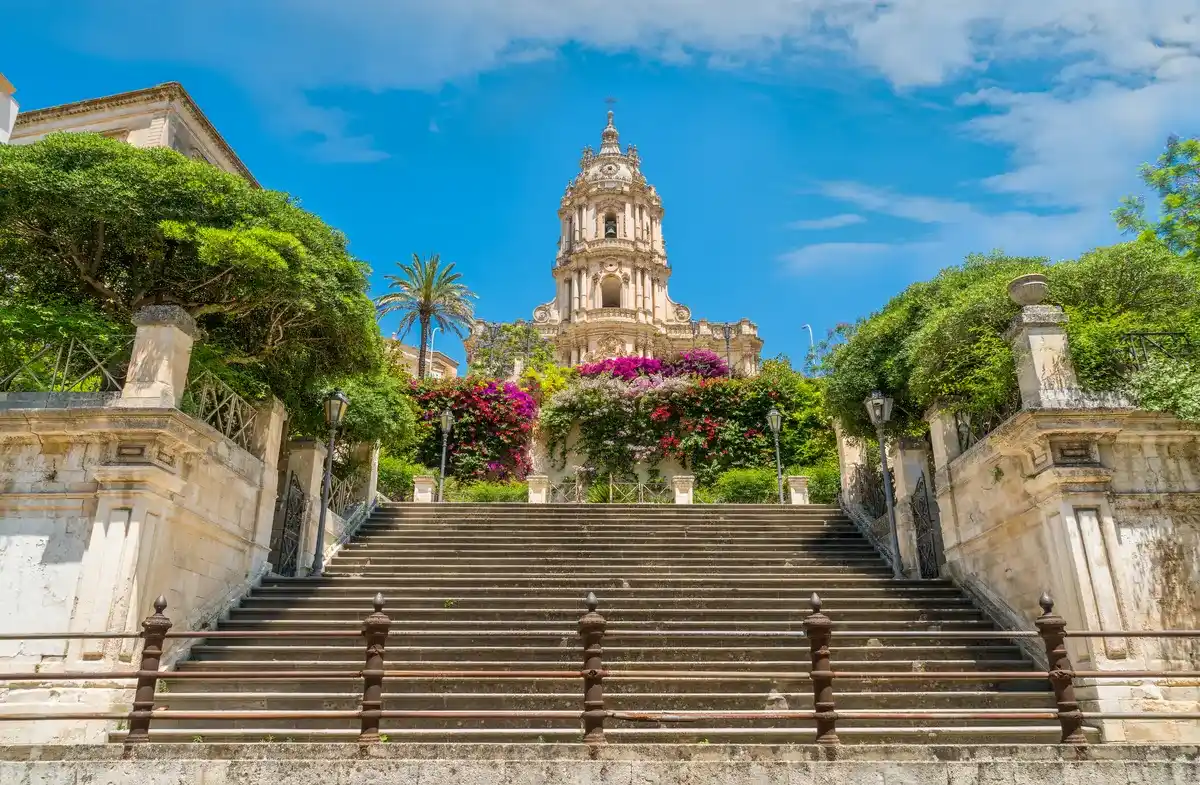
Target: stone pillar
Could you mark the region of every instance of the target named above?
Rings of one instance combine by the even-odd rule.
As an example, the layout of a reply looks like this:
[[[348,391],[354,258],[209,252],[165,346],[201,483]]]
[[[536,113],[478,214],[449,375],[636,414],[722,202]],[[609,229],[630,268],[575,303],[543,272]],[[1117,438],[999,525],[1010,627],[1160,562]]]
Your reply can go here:
[[[7,144],[14,126],[19,106],[13,97],[16,89],[0,75],[0,144]]]
[[[173,305],[145,306],[134,315],[133,322],[137,327],[129,366],[119,405],[129,407],[148,407],[178,408],[186,387],[192,345],[196,329],[194,320],[184,309]]]
[[[306,574],[311,569],[316,537],[316,529],[319,521],[322,487],[327,450],[324,444],[315,440],[304,439],[292,441],[289,445],[288,462],[288,472],[296,474],[297,478],[307,497],[306,515],[299,539],[298,574]]]
[[[689,505],[693,503],[693,499],[694,477],[690,475],[678,475],[672,478],[672,485],[674,492],[674,503],[678,505]]]
[[[1024,409],[1053,408],[1069,405],[1070,400],[1077,397],[1078,383],[1069,355],[1065,325],[1068,318],[1061,307],[1042,304],[1047,292],[1046,277],[1040,274],[1031,274],[1014,279],[1007,288],[1011,299],[1023,308],[1013,320],[1006,335],[1013,349],[1022,403]]]
[[[287,419],[286,410],[278,399],[272,397],[258,407],[254,425],[253,443],[257,454],[263,462],[263,470],[257,508],[254,540],[265,552],[269,551],[280,475],[278,466],[281,444]]]
[[[929,425],[933,463],[935,471],[941,471],[961,453],[956,422],[953,414],[947,411],[935,409],[931,409],[925,414],[925,418]]]
[[[899,439],[889,444],[888,453],[889,463],[894,479],[897,534],[903,571],[910,577],[916,577],[920,574],[917,547],[917,534],[915,521],[911,506],[919,481],[924,476],[927,457],[923,442],[907,439]],[[932,494],[929,487],[931,501]]]
[[[414,503],[434,503],[436,482],[433,475],[420,475],[414,477]]]
[[[530,475],[527,477],[528,493],[528,502],[532,504],[544,504],[549,502],[549,478],[545,475]]]
[[[790,503],[793,505],[806,505],[810,503],[809,498],[808,483],[810,479],[806,476],[787,476],[787,483],[790,494]]]
[[[363,482],[356,490],[356,498],[369,504],[373,501],[376,495],[378,486],[378,475],[380,448],[379,444],[375,442],[363,442],[353,446],[351,453],[354,460],[361,466],[364,473]]]
[[[864,462],[864,446],[861,440],[846,436],[839,424],[835,420],[834,428],[837,447],[841,482],[841,489],[844,494],[848,493],[854,468]]]

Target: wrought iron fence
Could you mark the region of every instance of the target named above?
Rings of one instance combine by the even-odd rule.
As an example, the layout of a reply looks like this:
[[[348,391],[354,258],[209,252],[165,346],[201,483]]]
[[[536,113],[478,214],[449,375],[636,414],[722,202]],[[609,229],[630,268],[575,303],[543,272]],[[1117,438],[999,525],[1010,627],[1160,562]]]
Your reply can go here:
[[[880,467],[871,462],[866,464],[857,464],[852,468],[849,486],[849,499],[858,504],[869,517],[877,518],[886,514],[886,500],[884,492],[882,473]]]
[[[61,342],[49,342],[30,346],[28,356],[14,357],[0,356],[0,392],[46,392],[69,393],[92,392],[119,392],[123,387],[133,344],[132,335],[112,342],[85,341],[79,338],[69,338]]]
[[[965,451],[984,438],[1004,422],[1021,410],[1021,404],[1018,396],[1002,405],[987,412],[955,412],[954,417],[956,433],[960,454]]]
[[[355,473],[342,478],[334,476],[332,479],[328,509],[343,518],[357,501],[356,492],[361,482],[361,475]]]
[[[606,668],[604,644],[610,639],[660,637],[667,640],[677,632],[670,630],[609,632],[594,593],[584,600],[587,611],[577,620],[581,646],[581,668],[545,669],[387,669],[385,657],[391,624],[382,594],[375,595],[372,612],[362,622],[363,667],[290,671],[270,669],[245,671],[212,668],[167,672],[159,670],[162,653],[169,640],[268,638],[280,641],[345,637],[345,632],[328,630],[173,631],[163,596],[154,601],[154,613],[142,621],[142,632],[0,633],[0,641],[115,639],[142,639],[138,669],[104,672],[105,680],[136,683],[131,711],[0,712],[0,722],[75,721],[126,722],[125,747],[151,742],[153,726],[164,721],[357,720],[359,744],[384,743],[383,720],[552,719],[580,722],[582,741],[592,745],[607,743],[606,726],[613,721],[637,723],[680,723],[760,720],[809,722],[819,744],[838,745],[837,724],[842,720],[909,720],[1056,721],[1060,731],[1058,743],[1080,746],[1088,745],[1085,724],[1090,720],[1198,721],[1200,711],[1083,711],[1075,694],[1075,680],[1200,679],[1198,670],[1076,670],[1065,643],[1068,638],[1147,638],[1200,640],[1200,630],[1069,632],[1062,617],[1054,613],[1053,601],[1044,594],[1039,601],[1043,612],[1030,631],[939,631],[849,630],[847,637],[905,641],[936,638],[1007,641],[1040,638],[1049,664],[1048,670],[996,670],[936,671],[936,677],[947,682],[1025,682],[1034,678],[1048,682],[1055,701],[1055,708],[1015,710],[997,708],[893,710],[839,708],[835,684],[840,680],[869,679],[891,689],[932,675],[923,670],[840,670],[832,655],[839,650],[836,620],[823,612],[821,598],[814,592],[800,630],[759,630],[740,633],[748,638],[807,639],[809,669],[759,670],[732,669],[695,670]],[[813,698],[814,710],[672,710],[622,711],[607,707],[605,679],[682,678],[809,681]],[[352,710],[250,710],[220,707],[230,692],[211,692],[215,710],[182,710],[159,704],[158,681],[165,678],[213,681],[315,679],[357,681],[362,685],[360,708]],[[383,709],[384,682],[419,681],[433,678],[444,681],[524,678],[542,681],[579,679],[582,687],[579,708],[564,710],[496,709]],[[100,675],[95,669],[86,671],[0,672],[0,684],[57,681],[95,681]],[[410,630],[394,631],[403,640]]]
[[[1121,336],[1122,343],[1127,354],[1130,370],[1141,370],[1151,359],[1187,359],[1195,357],[1195,350],[1187,333],[1177,332],[1131,332]]]
[[[247,451],[254,452],[254,428],[258,411],[230,387],[208,370],[201,370],[189,378],[185,392],[180,404],[180,410],[206,423]]]
[[[937,530],[937,524],[934,518],[932,499],[926,479],[923,471],[909,499],[909,503],[914,523],[919,577],[923,579],[933,579],[939,577],[939,550]]]
[[[549,487],[549,503],[583,503],[587,502],[586,486],[581,479],[576,478],[566,480],[556,483],[551,483]]]
[[[284,493],[280,498],[281,504],[281,515],[280,522],[272,539],[271,548],[278,562],[275,566],[275,570],[278,574],[286,576],[297,576],[299,567],[299,554],[301,535],[308,508],[308,499],[297,475],[292,471],[288,477]]]
[[[637,504],[666,504],[674,502],[674,492],[665,480],[633,481],[616,481],[610,476],[607,481],[601,481],[589,486],[587,493],[587,501],[594,503]]]

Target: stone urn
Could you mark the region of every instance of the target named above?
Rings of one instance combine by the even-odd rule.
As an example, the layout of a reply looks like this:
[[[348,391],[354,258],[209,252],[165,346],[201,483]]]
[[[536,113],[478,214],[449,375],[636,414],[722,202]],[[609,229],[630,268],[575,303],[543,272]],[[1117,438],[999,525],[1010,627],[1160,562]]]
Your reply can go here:
[[[1046,276],[1040,273],[1031,273],[1013,279],[1008,285],[1007,290],[1011,300],[1022,307],[1042,304],[1048,293],[1048,284]]]

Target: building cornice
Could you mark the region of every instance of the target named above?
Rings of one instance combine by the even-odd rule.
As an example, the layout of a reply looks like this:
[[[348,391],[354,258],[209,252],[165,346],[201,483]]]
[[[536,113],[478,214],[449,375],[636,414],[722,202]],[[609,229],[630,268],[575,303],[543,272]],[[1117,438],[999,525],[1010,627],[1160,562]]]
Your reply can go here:
[[[214,139],[221,150],[228,158],[238,173],[256,187],[261,185],[183,86],[177,82],[168,82],[152,87],[33,110],[25,111],[17,116],[16,129],[32,124],[92,113],[96,111],[136,105],[156,101],[178,102],[194,121],[198,124]]]

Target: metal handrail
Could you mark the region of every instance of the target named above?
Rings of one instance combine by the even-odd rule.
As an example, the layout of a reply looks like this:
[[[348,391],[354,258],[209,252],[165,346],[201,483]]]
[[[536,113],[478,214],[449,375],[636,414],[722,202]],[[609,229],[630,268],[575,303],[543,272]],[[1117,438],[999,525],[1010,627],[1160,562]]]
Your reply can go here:
[[[841,719],[1059,720],[1063,743],[1084,745],[1083,720],[1200,720],[1198,712],[1081,712],[1073,692],[1074,679],[1200,678],[1200,670],[1074,670],[1063,644],[1066,638],[1200,638],[1200,630],[1147,630],[1068,631],[1062,618],[1053,613],[1053,602],[1043,594],[1037,630],[985,631],[833,631],[833,622],[821,610],[821,599],[814,593],[803,631],[684,631],[688,635],[739,635],[808,638],[811,659],[808,669],[778,671],[658,669],[611,669],[604,666],[601,642],[609,638],[679,636],[679,630],[609,630],[593,594],[587,598],[588,611],[578,622],[584,646],[582,669],[387,669],[384,665],[385,643],[390,634],[407,637],[417,634],[453,635],[454,631],[392,631],[382,595],[375,595],[374,612],[364,620],[359,634],[365,642],[364,667],[355,669],[218,671],[161,671],[158,663],[167,640],[198,638],[346,638],[355,635],[352,630],[214,631],[171,631],[162,596],[155,602],[155,613],[142,622],[143,632],[2,633],[0,640],[143,639],[140,666],[137,670],[0,673],[0,683],[74,680],[137,681],[136,697],[131,712],[40,712],[0,713],[0,721],[77,720],[126,720],[129,724],[126,745],[148,741],[151,720],[357,719],[361,722],[360,743],[378,742],[380,719],[451,718],[465,719],[528,718],[582,720],[585,742],[603,743],[605,721],[686,723],[707,720],[814,720],[818,743],[837,744],[836,723]],[[935,636],[962,639],[1015,639],[1041,637],[1051,665],[1049,670],[888,671],[835,669],[831,659],[837,638],[905,639]],[[1040,679],[1050,680],[1057,705],[1053,711],[928,709],[901,711],[837,709],[833,684],[836,679],[1010,681]],[[735,711],[709,710],[615,711],[604,708],[604,679],[631,680],[664,678],[810,681],[816,709]],[[362,707],[355,710],[286,711],[225,709],[182,711],[156,705],[157,681],[163,679],[226,681],[245,679],[282,680],[302,679],[355,680],[363,683]],[[585,689],[582,710],[382,710],[383,680],[529,679],[582,680]],[[503,634],[561,638],[562,630],[502,632]]]

